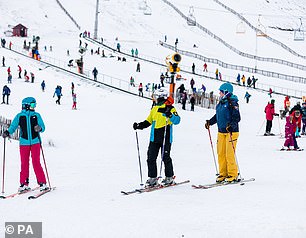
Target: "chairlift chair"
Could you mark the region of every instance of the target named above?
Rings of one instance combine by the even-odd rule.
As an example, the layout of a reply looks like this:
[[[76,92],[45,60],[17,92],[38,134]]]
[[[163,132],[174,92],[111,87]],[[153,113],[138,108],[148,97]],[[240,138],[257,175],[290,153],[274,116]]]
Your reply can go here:
[[[194,9],[192,5],[189,9],[189,13],[187,19],[187,24],[190,26],[195,26],[196,24],[196,18],[194,16]]]
[[[241,22],[237,24],[236,29],[236,33],[239,34],[244,34],[246,31],[246,27],[244,22],[242,20]]]
[[[302,19],[300,18],[299,17],[300,21],[300,26],[299,28],[294,30],[294,40],[297,41],[304,41],[304,32],[303,28]]]
[[[146,15],[151,15],[152,13],[152,9],[147,5],[143,12],[145,16]]]

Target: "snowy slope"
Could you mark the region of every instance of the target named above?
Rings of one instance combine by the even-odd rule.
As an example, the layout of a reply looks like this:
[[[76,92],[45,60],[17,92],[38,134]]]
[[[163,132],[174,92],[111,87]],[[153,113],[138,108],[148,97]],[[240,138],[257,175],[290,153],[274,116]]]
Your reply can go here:
[[[244,101],[245,88],[234,87],[235,92],[239,98],[242,120],[240,124],[240,135],[237,148],[237,155],[242,176],[246,178],[255,177],[256,181],[243,186],[235,186],[199,191],[193,190],[189,184],[151,193],[127,197],[120,195],[120,190],[128,190],[139,186],[140,181],[135,133],[132,127],[133,122],[145,120],[150,110],[151,101],[111,90],[49,68],[39,71],[42,65],[0,48],[0,57],[5,56],[7,65],[11,66],[13,73],[12,93],[9,105],[0,104],[0,115],[11,118],[20,111],[21,100],[28,95],[38,98],[37,111],[41,113],[46,125],[46,130],[42,135],[44,152],[52,185],[58,187],[55,191],[35,201],[28,201],[25,195],[14,199],[0,201],[0,227],[7,221],[43,221],[43,237],[218,237],[285,237],[303,238],[306,234],[305,215],[305,204],[306,192],[304,183],[305,152],[277,152],[285,141],[278,137],[263,137],[265,125],[264,107],[270,98],[265,94],[249,89],[252,95],[250,105]],[[127,50],[137,46],[140,53],[163,59],[170,54],[156,44],[166,33],[172,42],[177,36],[182,43],[190,41],[200,33],[187,27],[162,1],[147,1],[152,9],[152,16],[144,16],[138,8],[139,0],[100,1],[103,16],[100,16],[99,33],[112,45],[116,36]],[[172,154],[177,181],[190,179],[192,184],[214,182],[215,171],[211,147],[204,122],[214,114],[213,110],[198,108],[194,112],[182,110],[179,103],[176,107],[182,119],[180,124],[174,128],[174,140]],[[31,34],[43,36],[41,45],[53,45],[53,52],[41,52],[43,54],[68,61],[65,50],[69,48],[76,58],[79,32],[76,28],[54,3],[32,1],[34,12],[43,12],[49,16],[56,15],[54,20],[41,26],[45,15],[22,11],[26,4],[12,1],[1,3],[0,14],[7,16],[5,23],[0,25],[1,32],[10,24],[18,24],[21,18],[31,29]],[[125,64],[112,58],[102,59],[87,53],[84,59],[88,69],[98,66],[100,72],[128,80],[131,75],[136,76],[136,82],[157,82],[162,68],[142,62],[141,74],[135,74],[136,62],[129,60]],[[6,164],[5,191],[9,193],[16,190],[19,185],[19,161],[18,142],[12,141],[6,144]],[[71,13],[84,30],[92,31],[95,8],[95,1],[66,1],[62,4],[71,9]],[[146,155],[150,129],[138,132],[143,173],[146,180]],[[17,64],[36,74],[35,84],[25,82],[17,78]],[[54,89],[59,83],[63,88],[62,106],[56,105],[53,97]],[[208,89],[216,92],[221,83],[195,78],[197,86],[204,82]],[[76,111],[71,110],[72,102],[70,91],[71,82],[75,83],[78,103]],[[211,41],[212,52],[232,60],[244,60],[227,52],[219,51]],[[272,131],[277,134],[284,132],[284,122],[275,118]],[[180,31],[168,27],[165,23],[169,18],[180,25]],[[6,83],[6,68],[0,67],[1,87]],[[41,80],[46,80],[47,92],[40,92]],[[283,97],[276,97],[276,108],[282,108]],[[5,38],[13,41],[14,45],[22,45],[23,39]],[[306,148],[305,136],[298,140],[299,147]],[[212,127],[213,144],[216,149],[216,127]],[[207,3],[198,0],[194,5],[208,7]],[[187,13],[189,4],[180,0],[178,6],[185,6]],[[31,186],[35,186],[35,176],[31,169]],[[3,139],[0,143],[0,154],[3,155]],[[222,28],[220,22],[215,20],[216,28]],[[248,11],[249,4],[239,4]],[[281,82],[290,89],[292,83]],[[4,237],[4,230],[0,228],[0,237]],[[185,75],[188,79],[185,86],[189,84],[190,75]],[[193,60],[183,59],[188,65]],[[235,41],[230,35],[227,41]],[[297,85],[303,89],[306,85]],[[49,142],[55,143],[50,147]]]

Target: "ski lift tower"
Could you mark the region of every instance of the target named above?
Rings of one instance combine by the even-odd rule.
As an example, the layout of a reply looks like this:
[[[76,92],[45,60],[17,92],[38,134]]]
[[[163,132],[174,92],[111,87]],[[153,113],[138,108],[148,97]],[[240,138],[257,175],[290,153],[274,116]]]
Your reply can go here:
[[[190,6],[189,10],[189,14],[187,18],[187,24],[190,26],[196,26],[196,18],[194,16],[194,7],[192,6]]]
[[[294,30],[294,40],[297,41],[304,41],[304,31],[302,22],[302,18],[298,18],[300,19],[300,26],[299,28]]]
[[[94,34],[94,39],[95,39],[99,38],[97,37],[98,27],[98,21],[99,7],[99,0],[97,0],[96,3],[96,8],[95,19]]]

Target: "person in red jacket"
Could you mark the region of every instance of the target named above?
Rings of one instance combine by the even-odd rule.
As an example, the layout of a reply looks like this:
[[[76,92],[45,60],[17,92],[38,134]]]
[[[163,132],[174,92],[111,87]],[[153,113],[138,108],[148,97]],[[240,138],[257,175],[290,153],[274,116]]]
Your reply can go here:
[[[300,149],[297,144],[296,137],[296,131],[300,132],[301,128],[301,124],[302,116],[299,110],[296,110],[292,112],[290,116],[292,116],[292,122],[294,126],[294,132],[293,136],[294,144],[294,150],[298,150]]]
[[[274,115],[275,116],[279,116],[279,114],[275,113],[274,105],[275,101],[273,98],[270,103],[269,101],[265,108],[264,112],[266,113],[266,121],[267,119],[266,127],[266,131],[264,135],[266,136],[273,135],[275,134],[271,133],[272,123]]]

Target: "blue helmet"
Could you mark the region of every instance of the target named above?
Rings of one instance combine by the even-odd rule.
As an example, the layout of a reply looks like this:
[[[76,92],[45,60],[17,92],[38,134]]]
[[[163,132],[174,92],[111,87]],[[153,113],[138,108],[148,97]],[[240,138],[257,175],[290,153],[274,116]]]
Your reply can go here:
[[[30,110],[28,109],[32,108],[35,108],[36,106],[36,99],[32,97],[27,97],[23,99],[22,102],[22,109]]]
[[[220,86],[219,90],[223,92],[225,94],[231,93],[232,95],[233,91],[233,87],[232,84],[228,83],[224,83]]]

